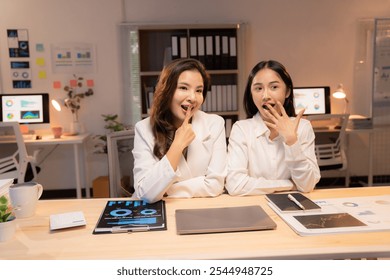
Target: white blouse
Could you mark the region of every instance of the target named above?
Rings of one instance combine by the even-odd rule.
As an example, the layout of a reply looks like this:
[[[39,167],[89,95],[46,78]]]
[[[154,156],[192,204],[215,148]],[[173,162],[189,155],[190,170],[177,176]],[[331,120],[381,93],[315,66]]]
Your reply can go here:
[[[186,160],[183,155],[175,173],[166,155],[160,160],[153,154],[153,150],[155,142],[150,123],[150,117],[138,122],[135,127],[135,134],[133,154],[134,158],[134,177],[135,197],[151,202],[159,201],[163,196],[188,198],[193,197],[212,197],[220,195],[223,191],[224,187],[224,183],[227,171],[226,167],[227,153],[224,120],[222,117],[212,114],[207,114],[201,111],[197,111],[192,118],[192,127],[196,136],[188,147],[187,156]]]
[[[254,117],[249,119],[238,121],[233,125],[229,139],[228,152],[228,174],[226,180],[226,188],[230,195],[255,195],[271,193],[278,191],[297,190],[303,192],[311,192],[320,179],[320,172],[315,154],[315,134],[309,121],[301,118],[298,128],[298,141],[294,144],[289,146],[284,143],[282,137],[278,136],[272,140],[269,139],[270,131],[264,123],[258,112]]]

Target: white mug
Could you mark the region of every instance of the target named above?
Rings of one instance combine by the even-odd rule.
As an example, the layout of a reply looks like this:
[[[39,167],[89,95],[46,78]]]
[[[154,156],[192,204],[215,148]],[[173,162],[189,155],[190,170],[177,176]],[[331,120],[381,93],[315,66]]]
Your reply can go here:
[[[9,187],[9,195],[10,199],[16,218],[25,218],[33,216],[35,214],[36,206],[37,202],[43,193],[43,189],[42,185],[35,182],[24,182],[26,183],[15,184]]]

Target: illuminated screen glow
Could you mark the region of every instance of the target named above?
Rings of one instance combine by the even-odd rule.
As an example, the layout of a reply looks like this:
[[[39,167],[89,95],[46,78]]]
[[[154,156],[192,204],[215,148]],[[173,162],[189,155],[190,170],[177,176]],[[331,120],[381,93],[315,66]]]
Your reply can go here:
[[[294,102],[295,112],[297,113],[303,109],[305,109],[304,115],[326,114],[330,114],[330,87],[301,87],[299,88],[294,88],[293,92],[294,94]]]
[[[48,94],[1,94],[1,121],[6,122],[14,122],[14,121],[25,124],[49,123],[49,113]]]

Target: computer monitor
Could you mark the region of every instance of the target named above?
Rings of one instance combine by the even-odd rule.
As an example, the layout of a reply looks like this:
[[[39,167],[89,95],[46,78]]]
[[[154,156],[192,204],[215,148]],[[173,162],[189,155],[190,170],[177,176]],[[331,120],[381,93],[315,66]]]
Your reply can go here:
[[[330,86],[315,86],[313,87],[294,87],[293,91],[294,95],[294,102],[295,112],[297,113],[301,110],[305,108],[305,115],[331,114],[330,101]]]
[[[5,122],[13,122],[17,121],[21,124],[49,124],[50,120],[49,111],[50,111],[49,104],[49,93],[23,93],[21,94],[0,94],[0,121]]]

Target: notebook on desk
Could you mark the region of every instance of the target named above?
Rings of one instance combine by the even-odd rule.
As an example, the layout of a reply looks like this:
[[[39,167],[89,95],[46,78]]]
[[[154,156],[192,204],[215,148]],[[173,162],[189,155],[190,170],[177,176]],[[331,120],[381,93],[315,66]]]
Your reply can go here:
[[[193,209],[180,209],[176,210],[176,221],[177,233],[181,235],[186,234],[214,233],[243,231],[266,230],[271,230],[276,228],[276,224],[260,206],[254,206],[231,207],[217,208]]]

